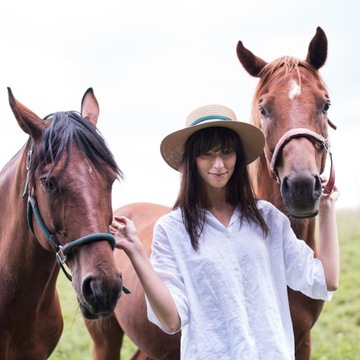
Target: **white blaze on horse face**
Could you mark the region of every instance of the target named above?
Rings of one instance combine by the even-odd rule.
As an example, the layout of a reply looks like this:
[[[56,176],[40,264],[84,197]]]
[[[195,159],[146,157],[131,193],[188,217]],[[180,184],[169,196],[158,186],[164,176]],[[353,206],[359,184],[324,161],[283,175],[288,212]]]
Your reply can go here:
[[[294,99],[295,97],[300,95],[301,93],[301,87],[295,80],[291,80],[290,85],[290,89],[288,95],[290,99]]]

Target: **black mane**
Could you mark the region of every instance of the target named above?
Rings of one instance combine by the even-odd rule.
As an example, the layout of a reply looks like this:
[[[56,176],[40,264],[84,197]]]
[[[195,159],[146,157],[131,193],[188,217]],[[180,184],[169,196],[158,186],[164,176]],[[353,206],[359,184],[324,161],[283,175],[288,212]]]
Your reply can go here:
[[[76,145],[81,152],[88,158],[91,163],[95,166],[103,173],[109,166],[117,175],[121,180],[124,176],[122,172],[115,161],[112,153],[107,146],[103,137],[94,125],[89,121],[83,118],[78,112],[58,112],[45,117],[49,122],[49,126],[45,128],[43,135],[43,140],[34,153],[31,165],[32,175],[38,174],[43,170],[45,166],[51,163],[52,167],[49,173],[50,174],[65,152],[68,154],[62,172],[70,164],[72,146]]]

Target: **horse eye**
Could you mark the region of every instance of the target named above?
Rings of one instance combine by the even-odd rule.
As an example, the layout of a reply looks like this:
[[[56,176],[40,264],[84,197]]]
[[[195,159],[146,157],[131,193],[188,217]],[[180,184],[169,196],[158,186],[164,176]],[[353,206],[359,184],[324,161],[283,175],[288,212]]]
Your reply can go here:
[[[330,102],[329,102],[325,103],[325,104],[323,108],[323,112],[325,115],[328,111],[330,107]]]
[[[267,115],[266,110],[262,107],[260,105],[259,110],[260,114],[264,117],[268,116]]]
[[[43,177],[44,178],[40,178],[41,185],[42,184],[45,188],[47,190],[54,190],[56,187],[56,183],[54,179],[53,178]]]

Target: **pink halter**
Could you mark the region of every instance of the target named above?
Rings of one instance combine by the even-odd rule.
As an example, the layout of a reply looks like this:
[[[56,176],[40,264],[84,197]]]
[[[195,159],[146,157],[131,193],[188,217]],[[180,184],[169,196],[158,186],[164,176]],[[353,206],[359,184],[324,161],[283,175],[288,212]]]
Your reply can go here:
[[[275,175],[279,182],[279,178],[277,173],[275,167],[276,162],[279,155],[284,146],[294,138],[304,137],[317,142],[321,144],[326,151],[330,158],[331,163],[330,172],[330,176],[328,181],[323,190],[324,194],[331,194],[335,181],[335,172],[333,164],[332,155],[330,149],[329,141],[322,136],[312,131],[305,128],[296,128],[290,130],[283,135],[278,142],[273,153],[270,163],[270,169]],[[320,173],[324,172],[325,162],[324,160]]]

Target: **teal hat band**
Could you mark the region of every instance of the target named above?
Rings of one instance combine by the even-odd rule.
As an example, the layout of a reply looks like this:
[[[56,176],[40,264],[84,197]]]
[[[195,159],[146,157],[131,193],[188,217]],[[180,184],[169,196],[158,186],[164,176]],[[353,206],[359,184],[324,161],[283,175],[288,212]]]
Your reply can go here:
[[[208,120],[219,119],[217,120],[233,121],[229,118],[224,116],[218,115],[208,115],[210,116],[205,116],[198,119],[194,121],[189,125],[192,126],[193,126],[198,124],[204,121]]]

